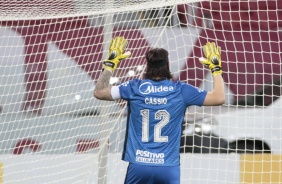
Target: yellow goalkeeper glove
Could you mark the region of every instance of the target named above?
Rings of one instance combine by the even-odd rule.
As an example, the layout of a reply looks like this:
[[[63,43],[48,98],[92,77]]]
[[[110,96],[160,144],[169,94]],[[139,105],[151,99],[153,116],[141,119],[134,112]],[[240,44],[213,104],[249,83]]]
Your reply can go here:
[[[124,51],[127,45],[128,41],[123,37],[114,37],[116,38],[112,39],[111,44],[110,46],[107,61],[106,59],[103,63],[103,69],[105,69],[113,72],[117,67],[120,61],[130,57],[131,53],[129,51],[124,53]]]
[[[211,42],[207,42],[206,45],[203,46],[203,50],[206,57],[206,58],[201,57],[200,59],[199,59],[201,63],[207,66],[208,66],[212,73],[212,75],[222,74],[221,57],[221,49],[218,45],[217,47],[214,42],[210,43]]]

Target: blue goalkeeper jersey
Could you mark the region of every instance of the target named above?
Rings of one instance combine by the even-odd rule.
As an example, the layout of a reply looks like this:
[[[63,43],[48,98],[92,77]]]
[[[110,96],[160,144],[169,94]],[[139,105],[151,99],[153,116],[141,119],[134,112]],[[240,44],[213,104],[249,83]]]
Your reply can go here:
[[[193,105],[202,106],[207,93],[208,92],[179,81],[175,82],[170,80],[155,81],[147,79],[143,80],[135,79],[121,84],[119,90],[121,98],[128,101],[128,117],[127,128],[122,159],[131,163],[146,165],[165,166],[175,166],[180,165],[180,142],[183,118],[187,107]]]

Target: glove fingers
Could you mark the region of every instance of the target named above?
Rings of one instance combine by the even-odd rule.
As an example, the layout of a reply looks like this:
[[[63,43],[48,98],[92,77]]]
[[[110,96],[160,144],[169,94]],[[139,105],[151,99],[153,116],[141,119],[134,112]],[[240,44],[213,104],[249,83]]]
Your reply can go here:
[[[213,41],[210,45],[210,48],[212,53],[216,53],[216,46],[214,42]]]
[[[216,46],[215,42],[209,43],[211,42],[207,42],[206,45],[203,46],[203,49],[206,56],[206,58],[199,58],[200,62],[205,65],[208,66],[211,71],[213,75],[222,74],[221,63],[221,54],[220,56],[221,51],[221,47],[217,46]]]
[[[123,60],[129,58],[131,56],[131,52],[129,51],[126,52],[119,57],[119,60]]]
[[[219,46],[217,48],[217,52],[219,53],[217,53],[220,57],[221,53],[221,47]]]
[[[202,58],[199,58],[200,63],[204,65],[209,65],[210,63],[206,58],[200,57]]]
[[[208,57],[210,53],[208,44],[207,44],[203,46],[203,50],[206,57]]]
[[[129,42],[125,39],[123,38],[125,37],[122,37],[122,41],[120,45],[120,48],[121,52],[124,52],[125,49],[128,43]]]
[[[116,37],[115,39],[115,43],[114,48],[116,48],[114,49],[119,48],[122,38],[120,37]]]
[[[126,56],[126,58],[130,57],[131,56],[131,52],[129,51],[126,52],[122,55]]]
[[[114,43],[115,39],[112,39],[110,45],[109,49],[112,50],[114,47]]]

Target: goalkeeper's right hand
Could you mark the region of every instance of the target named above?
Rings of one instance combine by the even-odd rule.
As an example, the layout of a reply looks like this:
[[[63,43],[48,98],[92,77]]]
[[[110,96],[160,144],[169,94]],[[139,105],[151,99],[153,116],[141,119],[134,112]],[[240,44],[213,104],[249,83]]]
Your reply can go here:
[[[203,46],[203,50],[206,57],[206,58],[201,57],[200,59],[199,59],[201,63],[207,66],[208,66],[212,73],[212,75],[222,74],[221,57],[221,49],[218,45],[217,47],[214,42],[210,43],[211,42],[207,42],[206,45]]]
[[[129,51],[124,53],[126,47],[128,42],[124,37],[114,37],[116,38],[112,39],[111,44],[110,46],[107,61],[106,59],[103,63],[103,69],[106,69],[113,72],[117,67],[120,61],[130,57],[131,53]]]

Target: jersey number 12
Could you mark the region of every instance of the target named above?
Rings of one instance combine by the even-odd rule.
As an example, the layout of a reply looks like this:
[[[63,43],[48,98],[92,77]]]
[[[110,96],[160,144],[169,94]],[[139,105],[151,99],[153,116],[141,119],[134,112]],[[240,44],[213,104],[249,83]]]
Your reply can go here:
[[[170,118],[170,114],[165,110],[158,110],[155,114],[154,116],[155,120],[160,120],[154,127],[154,142],[168,142],[168,136],[162,136],[162,128],[169,122]],[[149,110],[147,109],[145,109],[140,111],[142,118],[142,142],[148,142],[149,140]]]

